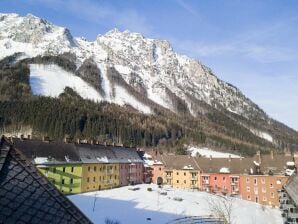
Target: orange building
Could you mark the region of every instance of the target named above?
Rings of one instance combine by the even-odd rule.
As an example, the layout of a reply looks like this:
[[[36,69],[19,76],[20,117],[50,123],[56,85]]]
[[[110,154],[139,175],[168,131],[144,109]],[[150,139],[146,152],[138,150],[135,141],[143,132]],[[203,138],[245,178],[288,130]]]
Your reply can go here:
[[[271,206],[276,207],[279,205],[278,190],[282,189],[282,187],[286,182],[289,178],[286,176],[282,176],[278,175],[274,176],[266,175],[241,175],[240,179],[241,193],[241,198],[245,200],[247,200],[266,205],[270,205]]]

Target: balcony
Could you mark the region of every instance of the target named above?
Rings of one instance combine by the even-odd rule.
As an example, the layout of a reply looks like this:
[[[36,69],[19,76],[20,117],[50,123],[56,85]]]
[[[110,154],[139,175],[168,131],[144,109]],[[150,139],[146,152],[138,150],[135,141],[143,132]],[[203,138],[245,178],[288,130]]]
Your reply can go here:
[[[106,173],[108,175],[112,175],[114,173],[113,170],[107,170]]]
[[[198,180],[198,177],[196,176],[191,176],[191,180]]]

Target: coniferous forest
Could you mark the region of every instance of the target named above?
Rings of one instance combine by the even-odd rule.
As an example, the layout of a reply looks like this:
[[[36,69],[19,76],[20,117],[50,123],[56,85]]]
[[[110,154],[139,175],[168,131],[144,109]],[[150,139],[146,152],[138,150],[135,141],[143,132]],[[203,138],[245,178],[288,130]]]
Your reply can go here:
[[[216,110],[207,105],[200,105],[208,109],[207,113],[199,115],[195,118],[184,113],[174,113],[163,108],[155,108],[153,115],[146,115],[137,111],[129,105],[123,107],[105,102],[97,103],[83,99],[70,88],[65,88],[64,92],[57,98],[33,96],[29,82],[30,71],[28,64],[33,60],[25,60],[13,63],[15,55],[0,61],[0,128],[2,133],[12,133],[25,128],[31,129],[34,137],[48,136],[52,139],[57,139],[61,140],[66,137],[74,140],[78,138],[88,140],[95,140],[101,142],[121,144],[129,146],[150,147],[156,147],[161,150],[175,152],[179,154],[186,154],[185,145],[193,144],[215,148],[220,150],[231,151],[244,155],[253,155],[258,149],[267,152],[272,149],[281,150],[286,147],[297,145],[298,140],[290,134],[275,130],[275,136],[277,140],[274,144],[256,136],[247,129],[244,125],[266,126],[261,120],[249,121],[242,117],[238,117],[224,110]],[[53,56],[45,58],[35,58],[33,63],[55,63],[59,61],[59,65],[68,70],[75,70],[74,64],[63,58],[59,60]],[[244,124],[240,126],[239,121]]]

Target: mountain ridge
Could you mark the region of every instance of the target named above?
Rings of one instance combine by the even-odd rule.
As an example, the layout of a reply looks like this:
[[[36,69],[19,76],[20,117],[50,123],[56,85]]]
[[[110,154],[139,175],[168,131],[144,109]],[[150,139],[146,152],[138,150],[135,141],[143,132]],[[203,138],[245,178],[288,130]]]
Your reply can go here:
[[[183,116],[192,116],[195,120],[206,115],[211,122],[220,123],[220,119],[215,117],[223,117],[240,125],[256,136],[262,138],[279,148],[279,135],[284,136],[289,135],[289,138],[298,139],[298,134],[294,130],[282,125],[272,119],[256,104],[249,99],[236,87],[217,78],[211,69],[202,64],[198,61],[184,55],[177,54],[168,41],[146,38],[141,34],[114,29],[102,35],[98,35],[95,41],[87,41],[83,38],[75,38],[67,28],[57,26],[31,14],[24,17],[14,14],[0,14],[0,53],[0,61],[17,53],[14,60],[29,64],[55,64],[70,72],[67,76],[80,77],[100,95],[99,100],[122,105],[129,105],[146,114],[154,114],[157,107],[161,107]],[[45,65],[39,72],[40,83],[48,84],[43,78],[48,69]],[[50,84],[47,88],[54,88]],[[41,85],[37,88],[46,88]],[[225,114],[219,116],[219,112]],[[79,87],[73,86],[74,90]],[[214,117],[210,117],[213,113]]]

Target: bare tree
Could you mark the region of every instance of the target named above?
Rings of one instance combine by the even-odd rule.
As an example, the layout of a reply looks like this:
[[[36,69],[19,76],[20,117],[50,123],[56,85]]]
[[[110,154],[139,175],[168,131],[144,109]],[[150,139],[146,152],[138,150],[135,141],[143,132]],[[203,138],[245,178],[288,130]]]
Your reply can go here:
[[[225,224],[232,224],[232,213],[234,205],[234,199],[230,197],[224,196],[210,196],[212,197],[208,197],[207,201],[209,206],[209,208],[212,213],[215,217],[219,218],[224,221],[222,222]]]

